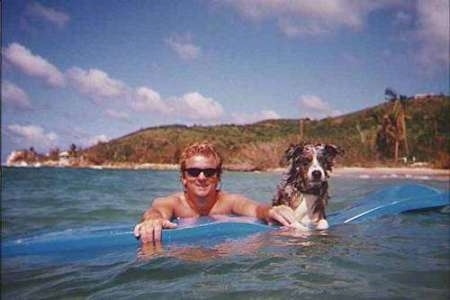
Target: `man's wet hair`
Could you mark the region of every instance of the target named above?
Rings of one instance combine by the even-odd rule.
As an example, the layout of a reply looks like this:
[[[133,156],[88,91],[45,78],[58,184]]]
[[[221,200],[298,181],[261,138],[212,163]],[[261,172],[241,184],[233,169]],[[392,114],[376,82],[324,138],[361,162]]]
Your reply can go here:
[[[194,156],[198,155],[202,155],[206,157],[213,157],[217,163],[216,167],[218,171],[217,173],[219,178],[222,172],[222,164],[223,160],[221,156],[212,143],[206,142],[196,143],[192,144],[185,148],[181,155],[180,160],[180,171],[183,173],[186,169],[186,160]]]

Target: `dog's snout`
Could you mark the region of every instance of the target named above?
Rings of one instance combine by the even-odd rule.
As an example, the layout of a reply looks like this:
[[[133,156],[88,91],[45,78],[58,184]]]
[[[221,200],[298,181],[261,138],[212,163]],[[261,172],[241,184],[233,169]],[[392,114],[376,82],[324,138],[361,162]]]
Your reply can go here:
[[[312,176],[314,180],[320,180],[322,175],[321,171],[317,170],[315,170],[312,172]]]

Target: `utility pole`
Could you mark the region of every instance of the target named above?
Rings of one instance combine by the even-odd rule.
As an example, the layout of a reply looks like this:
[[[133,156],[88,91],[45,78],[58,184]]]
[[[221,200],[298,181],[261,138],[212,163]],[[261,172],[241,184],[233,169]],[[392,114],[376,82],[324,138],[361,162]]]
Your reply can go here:
[[[300,141],[303,142],[304,136],[304,119],[300,119]]]

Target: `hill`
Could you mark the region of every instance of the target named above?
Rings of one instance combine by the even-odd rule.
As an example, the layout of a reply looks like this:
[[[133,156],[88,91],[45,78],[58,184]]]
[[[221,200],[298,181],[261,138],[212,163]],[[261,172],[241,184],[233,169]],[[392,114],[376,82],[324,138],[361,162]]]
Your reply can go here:
[[[390,120],[395,123],[393,118],[396,102],[390,101],[377,106],[341,116],[315,120],[303,119],[303,139],[300,135],[300,119],[287,119],[267,120],[247,125],[188,126],[180,125],[173,125],[147,128],[110,141],[106,143],[100,143],[87,149],[79,151],[77,155],[82,156],[85,163],[102,165],[107,164],[143,164],[150,163],[177,164],[183,148],[191,143],[206,140],[214,143],[225,158],[225,163],[230,169],[257,170],[279,167],[282,154],[289,144],[304,141],[330,143],[340,146],[345,150],[345,155],[338,160],[339,164],[347,166],[376,166],[397,164],[394,160],[396,141],[383,122]],[[450,168],[450,97],[442,95],[403,99],[406,127],[406,145],[401,140],[398,144],[399,157],[403,160],[427,162],[435,167]]]

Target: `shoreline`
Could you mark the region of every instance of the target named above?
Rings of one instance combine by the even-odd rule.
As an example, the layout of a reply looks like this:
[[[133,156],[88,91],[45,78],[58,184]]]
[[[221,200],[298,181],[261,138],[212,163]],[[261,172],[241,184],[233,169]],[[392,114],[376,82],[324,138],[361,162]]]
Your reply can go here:
[[[411,174],[438,175],[443,175],[450,176],[450,169],[440,169],[429,167],[389,167],[385,166],[367,167],[339,166],[338,167],[334,167],[331,173],[337,175],[366,173],[377,174],[386,174],[390,173]],[[94,165],[68,165],[46,164],[22,165],[1,165],[2,168],[70,168],[77,169],[75,168],[88,169],[119,169],[138,170],[142,169],[157,170],[179,170],[179,164],[149,163],[143,164],[116,164]],[[262,170],[256,170],[252,168],[247,168],[247,165],[240,168],[234,165],[224,165],[223,169],[227,171],[248,172],[282,172],[286,170],[285,168],[273,168]]]
[[[380,178],[385,179],[389,178],[394,179],[403,179],[426,180],[450,181],[450,169],[435,169],[427,167],[387,167],[383,166],[375,167],[346,167],[342,166],[340,167],[335,167],[330,174],[331,177],[342,177],[366,179],[378,179]],[[282,173],[285,170],[282,168],[270,170],[274,172]]]
[[[369,178],[400,178],[425,179],[450,180],[450,169],[436,169],[428,167],[388,167],[384,166],[372,167],[362,167],[341,166],[333,168],[330,176]],[[36,168],[46,167],[53,168],[77,168],[84,169],[107,170],[179,170],[179,164],[173,164],[145,163],[147,164],[131,164],[97,165],[82,165],[77,166],[65,165],[49,165],[45,164],[6,166],[2,164],[2,167]],[[243,172],[268,173],[281,173],[285,171],[285,168],[278,168],[263,170],[256,170],[245,168],[239,168],[235,165],[224,165],[224,171]]]
[[[413,174],[436,175],[443,175],[450,176],[450,169],[437,169],[426,167],[385,167],[381,166],[379,167],[338,167],[332,170],[334,174],[344,174],[361,173],[384,174],[393,172],[403,174]]]
[[[375,167],[371,168],[353,167],[340,167],[334,169],[331,176],[361,178],[369,179],[374,178],[408,179],[423,180],[427,180],[450,181],[450,169],[436,169],[424,167]]]

